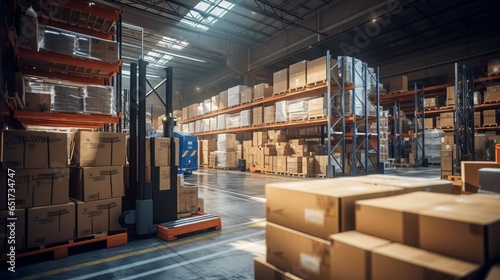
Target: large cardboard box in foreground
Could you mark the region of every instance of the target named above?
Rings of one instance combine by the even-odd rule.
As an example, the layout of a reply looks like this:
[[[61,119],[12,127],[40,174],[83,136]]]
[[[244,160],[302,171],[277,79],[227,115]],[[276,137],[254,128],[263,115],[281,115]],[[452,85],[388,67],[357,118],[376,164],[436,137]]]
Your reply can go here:
[[[267,222],[266,229],[266,237],[267,253],[266,258],[267,262],[277,267],[282,270],[287,271],[300,276],[305,279],[318,280],[330,279],[330,252],[331,244],[329,241],[319,238],[275,224]]]
[[[76,205],[76,237],[79,238],[94,234],[100,233],[111,230],[118,230],[122,229],[119,222],[119,217],[122,212],[122,199],[120,196],[119,198],[115,198],[86,202],[76,200],[74,202]]]
[[[25,248],[26,244],[25,242],[26,226],[25,209],[15,209],[14,212],[14,216],[10,215],[10,211],[0,211],[0,253],[6,252],[10,252],[10,247],[14,246],[17,250]],[[11,230],[15,232],[15,244],[9,243],[8,238],[11,234]],[[18,218],[15,222],[15,229],[7,226],[14,221],[7,220],[7,218]]]
[[[429,209],[434,206],[449,203],[459,197],[454,195],[424,192],[415,192],[412,193],[389,197],[365,200],[356,202],[356,230],[368,234],[393,241],[417,247],[419,246],[419,217],[418,213],[423,210]]]
[[[474,198],[470,199],[468,203],[464,203],[458,200],[455,203],[444,206],[437,206],[419,213],[419,221],[420,225],[419,238],[421,248],[452,257],[475,263],[484,264],[500,259],[500,197],[474,195]]]
[[[397,187],[369,185],[365,184],[345,181],[338,179],[327,179],[301,182],[275,183],[266,185],[266,199],[267,221],[271,222],[296,230],[321,238],[326,239],[332,234],[343,231],[353,230],[355,227],[355,201],[363,199],[375,198],[401,194],[403,189]]]
[[[301,280],[301,278],[290,273],[282,270],[273,265],[266,262],[266,256],[262,256],[254,258],[254,279],[257,280]]]
[[[394,243],[375,249],[372,255],[371,270],[372,268],[371,280],[378,280],[397,279],[414,280],[443,279],[479,279],[480,267],[479,265],[461,260],[448,257],[405,245]]]
[[[24,169],[51,168],[64,167],[68,167],[67,133],[35,131],[3,130],[3,137],[2,151],[3,157],[2,168],[6,169],[10,168],[15,170]]]
[[[27,209],[27,248],[71,240],[74,239],[75,225],[75,204],[73,202],[65,204],[48,206],[36,207]]]
[[[75,136],[75,149],[73,153],[72,163],[76,166],[117,166],[126,164],[126,135],[121,133],[100,132],[82,131],[78,131]]]
[[[391,243],[390,241],[368,235],[355,231],[348,231],[329,236],[332,241],[331,258],[331,279],[338,280],[353,279],[370,279],[371,269],[371,252],[375,249]]]
[[[402,188],[404,193],[409,193],[419,191],[433,192],[450,194],[453,193],[453,186],[451,182],[447,180],[431,179],[427,178],[400,176],[386,175],[382,175],[377,174],[373,175],[352,177],[348,177],[340,178],[342,180],[346,180],[364,183],[369,184],[380,185],[393,186]]]
[[[500,163],[489,161],[461,161],[462,183],[462,191],[465,191],[474,193],[478,192],[479,186],[479,179],[478,173],[479,169],[484,168],[500,168]]]
[[[123,166],[105,166],[103,167],[91,167],[71,168],[70,173],[70,197],[86,202],[90,201],[124,196],[124,185]]]

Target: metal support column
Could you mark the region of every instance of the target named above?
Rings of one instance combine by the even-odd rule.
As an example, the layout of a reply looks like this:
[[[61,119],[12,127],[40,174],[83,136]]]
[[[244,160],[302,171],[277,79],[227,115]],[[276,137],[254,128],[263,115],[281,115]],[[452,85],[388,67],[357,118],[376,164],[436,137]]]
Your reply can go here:
[[[456,151],[456,158],[454,162],[454,173],[460,174],[461,162],[463,160],[475,160],[475,146],[474,109],[474,102],[473,98],[474,94],[474,79],[472,71],[464,66],[459,67],[458,63],[455,63],[455,110],[454,123]]]
[[[135,201],[138,197],[137,182],[137,128],[136,123],[137,125],[137,63],[131,63],[130,68],[130,84],[129,95],[130,99],[129,104],[129,119],[131,124],[129,128],[130,145],[129,150],[130,157],[129,160],[129,198],[130,208],[135,208]]]

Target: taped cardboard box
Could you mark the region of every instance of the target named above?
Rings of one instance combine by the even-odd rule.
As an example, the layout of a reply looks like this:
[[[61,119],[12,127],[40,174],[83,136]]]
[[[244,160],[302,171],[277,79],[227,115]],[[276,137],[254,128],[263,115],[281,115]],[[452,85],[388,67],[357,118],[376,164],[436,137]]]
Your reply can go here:
[[[301,278],[290,273],[286,272],[267,262],[266,261],[266,256],[260,256],[255,258],[254,259],[254,279],[257,280],[301,280]]]
[[[327,65],[326,67],[327,57],[325,56],[318,58],[307,62],[307,84],[312,84],[321,82],[325,82],[327,79]],[[334,67],[338,61],[330,58],[330,67],[333,68],[332,72],[332,76],[337,79],[339,78],[338,71],[338,67]]]
[[[64,204],[38,207],[28,208],[27,211],[26,232],[27,244],[27,248],[56,243],[74,239],[75,229],[75,204],[72,202]]]
[[[261,107],[256,107],[252,109],[252,124],[255,125],[259,125],[263,123],[263,108]]]
[[[491,280],[500,279],[500,263],[495,264],[497,265],[492,266],[487,275],[485,279],[486,280]]]
[[[427,250],[452,257],[479,264],[487,264],[499,259],[500,255],[500,243],[498,237],[500,234],[500,214],[498,206],[500,198],[491,198],[487,195],[481,196],[475,195],[475,203],[468,205],[470,203],[463,203],[459,200],[455,203],[444,206],[437,206],[419,213],[420,234],[420,247]]]
[[[266,83],[262,83],[254,86],[254,93],[253,100],[258,100],[273,96],[273,87]]]
[[[118,63],[118,46],[117,42],[105,40],[100,39],[92,38],[90,48],[91,46],[90,53],[91,57],[96,58],[104,62],[109,63]]]
[[[224,109],[228,107],[228,90],[226,90],[219,93],[219,110],[220,110]]]
[[[88,202],[74,200],[76,207],[76,238],[79,238],[112,230],[121,230],[122,228],[119,222],[119,218],[122,212],[122,198],[110,198],[112,199],[107,199]]]
[[[401,279],[416,280],[439,279],[480,279],[480,265],[452,258],[402,244],[393,243],[375,249],[372,254],[371,261],[371,280]]]
[[[13,251],[22,249],[26,247],[25,237],[26,235],[26,226],[25,209],[14,209],[14,216],[10,215],[12,211],[0,211],[0,254],[5,252],[10,253],[12,248],[10,247],[14,247],[16,249]],[[7,220],[9,218],[18,218],[15,222],[15,227],[10,227],[13,223],[13,221]],[[8,237],[12,236],[12,231],[15,231],[14,244],[12,242]]]
[[[355,231],[349,231],[345,232],[333,234],[329,238],[332,243],[331,256],[331,270],[330,279],[336,280],[353,279],[370,279],[371,271],[371,265],[372,251],[377,248],[384,246],[391,243],[390,241],[365,234]]]
[[[417,192],[406,194],[390,197],[371,199],[356,202],[356,230],[363,233],[416,247],[419,247],[419,212],[438,205],[442,205],[453,202],[458,197],[454,195],[424,192]]]
[[[358,200],[396,195],[403,192],[402,188],[389,186],[379,186],[345,181],[338,179],[327,179],[301,182],[275,183],[266,185],[266,197],[267,221],[271,222],[321,238],[327,239],[329,235],[344,231],[353,230],[355,227],[355,202]],[[283,201],[283,197],[288,198]]]
[[[408,89],[408,77],[404,75],[400,75],[402,76],[391,77],[390,80],[390,91],[392,92],[403,91],[407,91]]]
[[[289,88],[290,90],[303,87],[307,84],[307,62],[308,61],[304,60],[297,63],[293,64],[289,66]]]
[[[198,187],[196,186],[187,185],[180,187],[178,186],[177,206],[178,210],[177,208],[178,213],[183,213],[187,212],[196,213],[198,206]]]
[[[433,192],[450,194],[453,193],[453,187],[452,182],[446,180],[432,179],[426,178],[414,177],[404,176],[406,177],[398,176],[384,175],[374,174],[374,175],[351,177],[338,178],[341,180],[364,183],[365,184],[369,184],[385,186],[392,186],[402,188],[402,193],[409,193],[418,191]]]
[[[70,168],[70,197],[86,202],[97,200],[124,196],[123,166],[106,166],[104,167],[92,167]]]
[[[28,112],[29,111],[50,112],[51,108],[51,94],[36,93],[26,92],[25,95],[25,108]]]
[[[126,164],[126,135],[121,133],[102,132],[82,131],[78,131],[75,136],[75,149],[73,156],[72,163],[76,166],[86,167],[89,166],[118,166]]]
[[[288,68],[278,71],[273,74],[273,95],[283,93],[288,91]]]
[[[269,222],[267,222],[266,229],[266,242],[267,248],[266,261],[271,264],[282,270],[290,272],[305,279],[318,280],[330,279],[331,259],[330,254],[331,242],[320,238],[319,238],[288,228]]]
[[[158,181],[158,187],[160,191],[170,190],[171,188],[171,167],[169,166],[164,166],[160,167],[155,167],[154,171],[158,174],[158,178],[157,183]]]
[[[3,157],[2,168],[5,169],[11,168],[16,170],[23,169],[34,169],[49,168],[68,167],[67,157],[68,155],[67,146],[67,137],[66,133],[52,132],[16,130],[3,130]]]

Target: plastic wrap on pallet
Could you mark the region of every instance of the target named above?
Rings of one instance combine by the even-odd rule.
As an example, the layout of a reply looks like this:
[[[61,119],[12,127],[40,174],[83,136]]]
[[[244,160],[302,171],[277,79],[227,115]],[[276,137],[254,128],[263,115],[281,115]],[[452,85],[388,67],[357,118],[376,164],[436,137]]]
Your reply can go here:
[[[215,151],[216,156],[217,160],[217,166],[220,167],[229,168],[233,168],[237,167],[237,153],[233,151],[229,152],[219,151]]]
[[[202,119],[201,130],[201,132],[206,132],[210,131],[210,119],[206,118],[207,119]]]
[[[202,132],[202,120],[199,120],[195,121],[195,133],[199,133]]]
[[[210,118],[210,126],[209,131],[214,131],[218,129],[217,126],[217,117],[214,117]]]
[[[230,107],[234,106],[242,104],[241,103],[241,97],[243,90],[244,90],[248,87],[245,86],[240,85],[236,86],[235,86],[228,89],[228,99],[227,106]]]
[[[236,149],[236,135],[234,134],[221,134],[217,135],[217,150],[220,151],[235,151]]]
[[[236,113],[238,114],[231,114],[226,117],[226,128],[230,129],[232,128],[236,128],[240,127],[240,113]]]
[[[75,50],[76,42],[76,36],[68,32],[64,32],[61,30],[50,28],[45,28],[43,34],[43,40],[41,45],[41,49],[57,53],[69,55],[71,56],[76,54]]]
[[[210,99],[206,99],[205,101],[204,99],[203,106],[203,110],[204,114],[208,114],[208,113],[212,112],[212,108],[211,103],[212,105],[212,100]]]
[[[292,121],[299,120],[303,120],[307,119],[308,115],[308,100],[309,99],[306,98],[302,99],[295,100],[289,101],[287,101],[288,115],[288,120]]]
[[[362,73],[363,75],[363,64],[361,60],[354,58],[354,63],[352,57],[344,56],[338,56],[339,66],[340,71],[339,72],[339,77],[343,77],[345,83],[355,83],[356,86],[362,86],[363,84]],[[353,67],[354,69],[354,77],[353,74]]]
[[[241,92],[241,104],[243,104],[248,103],[253,101],[253,88],[251,87],[245,87]]]
[[[219,110],[224,109],[228,107],[228,90],[226,90],[219,93]]]
[[[275,106],[273,105],[269,106],[264,107],[264,116],[263,121],[265,124],[274,123],[275,121]]]
[[[228,116],[228,114],[222,114],[217,116],[217,128],[218,130],[225,129],[226,129],[226,120]]]
[[[211,108],[212,112],[218,111],[219,110],[220,96],[218,95],[216,95],[211,97]]]
[[[425,130],[425,155],[429,163],[441,163],[441,154],[442,146],[441,139],[444,135],[444,131],[436,129]],[[417,139],[421,147],[422,143],[422,138],[420,135]],[[421,149],[418,150],[421,152]]]
[[[279,101],[281,102],[276,102],[275,107],[275,122],[286,122],[288,119],[287,105],[287,101]]]
[[[30,80],[26,79],[25,82],[25,91],[27,92],[45,94],[53,94],[54,92],[54,85],[49,83],[42,82],[34,80]]]
[[[188,124],[188,133],[192,133],[191,134],[195,133],[195,122],[192,122]]]
[[[115,96],[113,87],[107,86],[98,86],[90,85],[86,87],[86,95],[84,100],[85,108],[85,113],[101,114],[108,115],[116,116],[116,111]]]
[[[84,88],[76,86],[60,85],[55,85],[54,88],[54,95],[53,93],[51,108],[52,106],[52,111],[59,112],[82,113],[84,110],[84,102],[85,92]]]
[[[202,102],[198,104],[196,112],[196,116],[202,116],[204,113],[204,105],[203,105],[204,103]]]
[[[250,109],[246,110],[244,110],[240,112],[240,125],[241,127],[248,126],[252,125],[252,110]]]
[[[364,107],[365,101],[364,88],[355,88],[354,90],[350,90],[345,92],[344,98],[344,102],[345,114],[347,116],[357,115],[358,116],[365,116],[365,112]],[[367,110],[368,116],[376,116],[376,108],[370,100],[366,101],[367,106]],[[341,106],[341,97],[342,96],[338,95],[334,97],[334,106],[340,110]],[[340,113],[333,109],[333,115],[337,115]],[[354,103],[354,109],[353,106],[353,101]]]
[[[322,97],[318,98],[312,99],[308,101],[308,117],[317,117],[326,115],[326,111],[325,104],[327,104],[327,102],[325,102],[326,97]]]

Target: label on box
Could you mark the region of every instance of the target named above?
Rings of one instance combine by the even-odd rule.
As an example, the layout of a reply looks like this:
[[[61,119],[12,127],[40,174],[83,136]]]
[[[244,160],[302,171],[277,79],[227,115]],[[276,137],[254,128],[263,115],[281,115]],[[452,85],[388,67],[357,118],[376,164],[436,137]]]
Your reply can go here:
[[[308,223],[309,223],[322,226],[324,225],[324,212],[320,210],[317,210],[305,208],[304,211],[305,222]]]
[[[317,257],[312,256],[305,253],[300,253],[300,264],[303,268],[316,274],[319,274],[320,272],[320,259]]]

